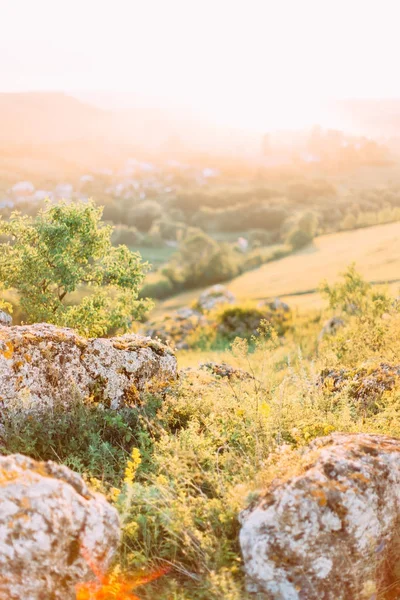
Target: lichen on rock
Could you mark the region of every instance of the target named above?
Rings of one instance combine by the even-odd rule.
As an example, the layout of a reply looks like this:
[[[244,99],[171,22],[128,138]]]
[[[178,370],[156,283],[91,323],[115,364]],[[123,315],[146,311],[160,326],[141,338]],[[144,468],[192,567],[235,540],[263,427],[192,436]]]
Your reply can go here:
[[[57,327],[47,324],[35,324],[26,326],[0,327],[0,406],[4,412],[18,406],[30,411],[53,406],[56,401],[66,404],[76,395],[84,400],[92,399],[112,408],[117,409],[131,403],[134,396],[132,392],[133,387],[138,393],[143,391],[156,392],[176,378],[176,359],[172,350],[155,340],[134,334],[111,338],[86,339],[78,335],[71,329]]]
[[[80,476],[66,467],[50,462],[38,462],[21,455],[0,457],[0,598],[10,600],[43,600],[47,598],[54,600],[74,600],[77,584],[95,579],[94,571],[106,572],[119,543],[119,518],[116,510],[109,505],[103,497],[90,491]]]
[[[260,598],[272,600],[369,600],[375,596],[383,599],[400,597],[400,588],[396,571],[400,556],[400,545],[397,532],[400,515],[400,440],[384,436],[361,434],[334,434],[314,441],[299,458],[303,466],[303,473],[284,482],[276,482],[258,500],[241,514],[240,540],[249,591],[258,593]],[[385,596],[386,590],[399,595]]]

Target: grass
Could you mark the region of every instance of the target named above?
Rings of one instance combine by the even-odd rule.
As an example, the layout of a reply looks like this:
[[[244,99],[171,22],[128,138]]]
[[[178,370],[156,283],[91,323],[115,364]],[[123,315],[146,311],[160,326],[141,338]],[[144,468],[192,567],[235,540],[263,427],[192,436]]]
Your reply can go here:
[[[178,354],[179,368],[195,367],[201,362],[226,362],[249,372],[254,378],[236,381],[215,377],[204,371],[192,370],[170,385],[162,399],[144,395],[139,405],[119,413],[83,403],[79,399],[44,416],[43,421],[26,419],[23,414],[5,414],[2,452],[21,452],[42,459],[56,459],[81,472],[93,488],[104,493],[121,513],[123,540],[116,566],[106,579],[107,595],[93,597],[108,600],[128,600],[130,594],[120,592],[138,574],[167,574],[133,591],[143,600],[251,600],[245,590],[243,568],[238,540],[239,530],[238,513],[277,477],[285,478],[298,467],[298,449],[317,437],[333,431],[383,433],[400,436],[400,382],[381,388],[387,381],[380,370],[382,363],[396,365],[400,351],[400,311],[393,299],[362,282],[351,270],[342,284],[326,289],[332,310],[342,312],[347,323],[337,335],[318,342],[322,314],[315,312],[295,316],[293,327],[282,338],[261,336],[250,345],[243,340],[236,340],[231,347],[220,352],[185,351]],[[349,380],[336,390],[329,378],[321,384],[321,374],[327,369],[342,369],[347,373],[378,373],[375,389],[368,384],[367,392],[376,394],[373,402],[365,402],[360,385],[355,389]],[[289,447],[283,464],[276,462],[282,443]],[[349,303],[358,307],[358,312],[347,315],[345,311]]]
[[[149,262],[152,266],[153,270],[167,262],[176,251],[176,248],[170,247],[169,246],[159,247],[136,246],[131,248],[132,251],[138,252],[141,254],[143,261]]]
[[[226,286],[241,300],[254,300],[277,297],[286,299],[292,306],[302,308],[321,307],[322,303],[320,296],[315,292],[322,279],[336,281],[341,272],[343,272],[349,263],[355,262],[358,271],[369,281],[387,282],[399,279],[399,285],[394,284],[394,292],[400,285],[400,223],[392,223],[363,229],[320,236],[314,240],[313,244],[303,250],[284,258],[267,264],[243,274],[229,282]],[[155,310],[155,315],[160,315],[168,311],[189,305],[197,298],[201,290],[192,290],[178,295],[158,304]]]

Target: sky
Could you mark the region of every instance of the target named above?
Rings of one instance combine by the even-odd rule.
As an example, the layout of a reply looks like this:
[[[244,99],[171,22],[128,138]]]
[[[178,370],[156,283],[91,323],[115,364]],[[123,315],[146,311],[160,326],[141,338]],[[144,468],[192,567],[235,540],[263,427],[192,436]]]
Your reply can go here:
[[[0,0],[0,91],[57,90],[69,92],[128,92],[134,94],[143,104],[189,108],[221,123],[247,128],[265,128],[271,118],[278,125],[294,126],[316,122],[320,99],[330,97],[400,97],[397,58],[400,54],[399,18],[400,0]]]

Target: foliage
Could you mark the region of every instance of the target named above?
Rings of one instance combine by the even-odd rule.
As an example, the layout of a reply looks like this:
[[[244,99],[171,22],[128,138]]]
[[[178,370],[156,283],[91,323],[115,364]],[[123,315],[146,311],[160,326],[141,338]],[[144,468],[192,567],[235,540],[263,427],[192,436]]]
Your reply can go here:
[[[143,241],[143,236],[135,227],[123,225],[115,226],[112,233],[111,240],[113,245],[125,244],[129,247],[136,246],[140,245]]]
[[[112,229],[101,222],[101,209],[97,208],[91,202],[87,204],[62,202],[55,205],[48,204],[36,217],[23,216],[15,211],[8,221],[0,221],[0,233],[8,237],[8,241],[0,243],[0,280],[5,288],[15,288],[20,296],[20,304],[29,322],[45,321],[64,326],[71,326],[88,335],[102,335],[114,329],[128,330],[132,320],[141,316],[149,306],[149,302],[137,300],[138,293],[147,265],[142,263],[139,255],[131,252],[126,246],[113,247],[110,238]],[[87,292],[78,304],[68,305],[70,294],[84,285]]]
[[[128,224],[136,227],[140,232],[148,232],[155,220],[160,218],[162,214],[162,209],[158,202],[147,200],[137,205],[132,207],[127,216]]]
[[[304,213],[299,219],[295,227],[289,231],[285,242],[294,249],[292,250],[298,250],[310,243],[315,236],[317,228],[317,219],[314,213]]]
[[[143,298],[147,298],[147,297],[160,300],[170,297],[174,292],[174,286],[171,280],[157,272],[151,279],[149,278],[147,279],[140,292],[140,297]]]
[[[291,321],[290,315],[281,310],[272,311],[267,307],[257,307],[249,303],[240,305],[228,306],[223,307],[216,311],[214,317],[217,335],[227,341],[233,341],[236,337],[249,340],[259,333],[260,328],[265,331],[265,324],[271,324],[278,335],[283,335],[290,325]]]
[[[162,271],[164,275],[171,280],[174,285],[185,289],[189,289],[200,286],[212,285],[219,282],[229,280],[239,273],[238,260],[233,250],[226,244],[220,244],[204,233],[200,231],[196,231],[193,235],[188,236],[181,245],[179,251]]]
[[[139,406],[119,413],[92,406],[84,406],[78,401],[39,420],[16,414],[5,421],[3,452],[22,452],[41,459],[56,458],[84,474],[94,488],[101,491],[119,508],[123,530],[123,541],[116,569],[104,583],[115,582],[122,598],[124,582],[132,582],[136,573],[156,574],[169,570],[164,576],[140,588],[130,588],[144,600],[246,600],[252,597],[245,592],[243,568],[238,542],[238,513],[273,481],[289,477],[299,470],[299,449],[315,438],[335,431],[382,433],[400,436],[400,370],[398,364],[400,349],[400,316],[396,301],[383,290],[369,286],[351,266],[338,283],[322,286],[330,302],[329,311],[343,310],[346,326],[335,335],[318,342],[323,315],[319,312],[294,315],[283,340],[270,329],[249,342],[238,338],[232,342],[230,351],[182,352],[179,357],[182,368],[211,360],[225,362],[248,372],[252,377],[239,380],[217,377],[206,370],[183,371],[179,380],[168,389],[165,398],[142,397]],[[240,322],[246,317],[261,317],[264,309],[242,305],[231,317]]]
[[[6,416],[3,420],[2,438],[5,443],[6,453],[25,453],[38,460],[58,460],[79,473],[88,473],[90,477],[116,485],[123,477],[125,459],[129,454],[133,442],[142,447],[146,456],[150,447],[148,439],[139,424],[141,418],[153,415],[155,409],[151,405],[143,407],[141,413],[134,409],[126,409],[120,413],[94,405],[83,405],[81,398],[68,398],[68,405],[58,404],[51,413],[44,413],[37,417],[27,417],[23,410],[13,412],[12,416]]]

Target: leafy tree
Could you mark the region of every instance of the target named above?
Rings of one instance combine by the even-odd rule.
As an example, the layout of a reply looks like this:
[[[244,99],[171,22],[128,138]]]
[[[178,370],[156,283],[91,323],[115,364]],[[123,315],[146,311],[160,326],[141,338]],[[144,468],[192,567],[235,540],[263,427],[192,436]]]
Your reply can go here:
[[[131,208],[126,218],[129,225],[134,225],[140,232],[148,232],[150,229],[154,221],[158,219],[162,216],[162,209],[159,203],[153,200],[146,200]]]
[[[15,211],[8,221],[0,221],[0,235],[6,235],[8,240],[0,244],[0,282],[6,289],[15,288],[19,294],[21,306],[31,323],[43,321],[62,326],[70,326],[87,335],[103,335],[115,329],[127,330],[133,319],[138,318],[149,308],[149,300],[138,300],[138,293],[148,265],[141,262],[140,254],[132,253],[124,244],[114,248],[111,243],[112,228],[101,221],[102,210],[91,203],[61,203],[54,205],[47,204],[36,217],[24,216]]]
[[[295,250],[302,248],[312,241],[316,233],[318,221],[314,213],[309,212],[302,215],[298,221],[296,226],[290,231],[285,242],[288,244]]]
[[[176,286],[188,289],[205,285],[209,285],[230,279],[238,274],[238,260],[234,252],[228,244],[220,244],[200,230],[194,230],[192,234],[187,236],[181,245],[179,251],[170,262],[162,271],[163,275],[169,279]]]

